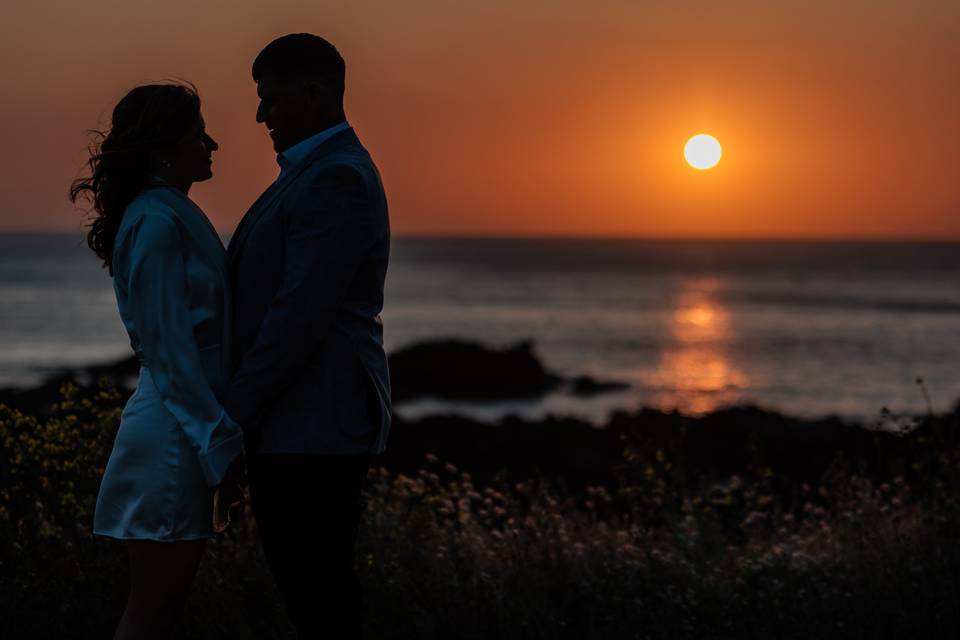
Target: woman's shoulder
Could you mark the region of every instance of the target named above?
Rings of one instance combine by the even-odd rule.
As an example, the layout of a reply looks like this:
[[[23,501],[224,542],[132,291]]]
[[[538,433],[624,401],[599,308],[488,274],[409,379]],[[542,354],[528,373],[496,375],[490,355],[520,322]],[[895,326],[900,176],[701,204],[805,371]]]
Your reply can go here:
[[[155,187],[148,187],[140,192],[128,205],[124,213],[124,221],[138,219],[145,216],[156,215],[173,219],[176,215],[175,209],[170,198],[163,193],[164,189]]]
[[[124,212],[116,239],[116,245],[122,245],[134,240],[139,241],[148,240],[152,243],[174,240],[179,234],[179,221],[176,211],[167,198],[162,197],[156,190],[151,188],[141,192],[131,201]]]

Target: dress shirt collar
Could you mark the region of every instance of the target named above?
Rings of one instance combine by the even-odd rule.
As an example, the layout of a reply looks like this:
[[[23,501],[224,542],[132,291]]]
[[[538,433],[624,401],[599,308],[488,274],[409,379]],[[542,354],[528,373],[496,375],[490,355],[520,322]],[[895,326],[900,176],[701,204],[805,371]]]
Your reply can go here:
[[[344,121],[320,132],[294,145],[277,155],[277,161],[281,170],[281,175],[301,161],[311,152],[332,136],[349,128],[348,122]]]

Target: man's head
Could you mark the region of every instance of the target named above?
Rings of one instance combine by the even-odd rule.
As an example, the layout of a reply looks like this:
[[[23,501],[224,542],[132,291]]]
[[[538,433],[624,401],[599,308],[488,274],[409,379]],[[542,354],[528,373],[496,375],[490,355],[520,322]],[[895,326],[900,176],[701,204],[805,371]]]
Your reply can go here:
[[[253,63],[252,72],[260,102],[255,119],[267,126],[276,151],[281,152],[317,133],[344,120],[343,101],[345,70],[344,60],[334,46],[322,38],[311,34],[302,33],[287,35],[274,40],[263,49]]]

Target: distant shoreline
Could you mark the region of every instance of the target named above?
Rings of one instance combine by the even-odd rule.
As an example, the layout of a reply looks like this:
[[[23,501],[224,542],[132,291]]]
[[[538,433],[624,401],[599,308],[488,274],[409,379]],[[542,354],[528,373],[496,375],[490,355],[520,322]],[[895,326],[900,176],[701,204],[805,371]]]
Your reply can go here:
[[[618,236],[603,235],[503,234],[451,234],[393,233],[392,240],[401,242],[409,241],[449,242],[454,241],[499,242],[620,243],[676,244],[680,245],[701,244],[750,245],[769,244],[798,245],[808,244],[825,245],[888,245],[893,246],[916,245],[938,245],[945,246],[960,245],[960,237],[950,238],[920,236],[911,238],[900,236],[865,236],[831,237],[818,236],[800,237],[763,236],[751,237],[716,237],[694,236],[689,237],[632,235]],[[0,237],[11,238],[75,237],[81,245],[85,240],[86,230],[73,232],[65,230],[0,230]],[[218,233],[223,240],[228,240],[234,229],[218,229]]]

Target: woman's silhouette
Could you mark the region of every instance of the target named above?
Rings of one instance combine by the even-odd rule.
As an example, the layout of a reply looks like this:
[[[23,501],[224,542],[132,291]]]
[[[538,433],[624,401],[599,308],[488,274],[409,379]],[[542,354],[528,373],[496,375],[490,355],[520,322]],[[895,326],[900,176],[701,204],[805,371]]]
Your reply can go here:
[[[208,538],[214,535],[212,520],[214,492],[242,451],[241,428],[225,414],[220,399],[228,369],[230,300],[224,248],[206,216],[187,196],[192,183],[211,178],[212,153],[219,145],[206,133],[198,96],[192,87],[176,84],[155,84],[133,88],[113,109],[111,128],[91,149],[90,175],[72,184],[71,200],[88,199],[96,212],[86,240],[111,273],[120,314],[141,365],[138,387],[125,408],[97,500],[94,521],[94,533],[128,541],[132,590],[115,638],[148,638],[168,635],[180,614]]]

